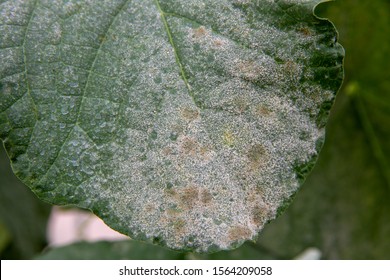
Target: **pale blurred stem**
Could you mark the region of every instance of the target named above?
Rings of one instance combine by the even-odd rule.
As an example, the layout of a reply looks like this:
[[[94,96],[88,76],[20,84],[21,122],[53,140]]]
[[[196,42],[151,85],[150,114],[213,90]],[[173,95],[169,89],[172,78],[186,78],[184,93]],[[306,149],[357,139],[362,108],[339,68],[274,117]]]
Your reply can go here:
[[[390,195],[390,175],[388,171],[389,170],[389,166],[387,162],[386,158],[376,135],[374,127],[372,125],[364,103],[362,96],[357,92],[354,99],[354,104],[364,130],[364,132],[367,137],[372,151],[387,186],[388,192]]]
[[[87,237],[86,230],[88,227],[93,218],[93,215],[89,215],[86,219],[83,219],[81,223],[77,226],[77,236],[82,240],[86,240],[88,236]]]

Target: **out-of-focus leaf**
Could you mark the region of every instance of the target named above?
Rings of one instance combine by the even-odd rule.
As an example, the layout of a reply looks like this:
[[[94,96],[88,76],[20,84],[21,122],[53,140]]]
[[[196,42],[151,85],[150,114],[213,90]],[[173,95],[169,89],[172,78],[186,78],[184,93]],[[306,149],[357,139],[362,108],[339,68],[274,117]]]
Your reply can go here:
[[[9,238],[4,250],[0,250],[0,255],[1,259],[28,259],[40,252],[46,244],[46,226],[50,211],[50,206],[40,200],[24,185],[17,179],[10,168],[9,161],[2,146],[0,146],[0,153],[0,220],[6,231]]]
[[[9,244],[11,240],[11,236],[8,230],[4,224],[3,224],[0,219],[0,256],[1,254],[1,253],[8,244]]]
[[[140,242],[134,241],[122,241],[112,242],[102,241],[93,243],[83,242],[73,244],[67,246],[50,249],[48,251],[37,257],[37,259],[48,259],[85,260],[108,260],[113,259],[117,260],[124,259],[144,260],[185,259],[185,253],[180,253],[163,248]]]

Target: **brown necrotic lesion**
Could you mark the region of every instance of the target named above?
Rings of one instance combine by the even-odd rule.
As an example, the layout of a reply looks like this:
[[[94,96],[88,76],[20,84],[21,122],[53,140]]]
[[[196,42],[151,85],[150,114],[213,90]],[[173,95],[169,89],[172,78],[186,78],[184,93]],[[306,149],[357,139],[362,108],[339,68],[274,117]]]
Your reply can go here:
[[[188,121],[192,121],[198,118],[199,116],[199,111],[196,109],[186,107],[186,108],[181,109],[180,111],[182,118],[183,118]]]
[[[228,238],[230,242],[234,242],[235,241],[248,239],[251,237],[252,233],[250,229],[246,227],[242,226],[235,226],[228,230]]]
[[[183,154],[188,155],[196,155],[198,151],[199,147],[199,143],[193,139],[188,137],[184,137],[181,142],[181,150]]]
[[[250,147],[247,153],[247,157],[249,161],[251,167],[256,169],[261,167],[266,163],[268,156],[266,150],[263,145],[259,144],[255,144]]]
[[[205,27],[204,26],[200,26],[200,27],[193,29],[193,33],[192,34],[193,38],[197,39],[202,37],[206,36],[208,32],[207,31]]]

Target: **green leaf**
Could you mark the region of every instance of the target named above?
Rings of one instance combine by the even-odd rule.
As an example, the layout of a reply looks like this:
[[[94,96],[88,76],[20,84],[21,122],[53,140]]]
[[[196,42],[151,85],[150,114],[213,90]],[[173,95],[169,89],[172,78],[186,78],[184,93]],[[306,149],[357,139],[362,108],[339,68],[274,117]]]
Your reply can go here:
[[[122,259],[133,260],[165,260],[184,259],[185,254],[172,251],[140,242],[132,241],[119,241],[113,242],[102,241],[93,243],[85,242],[77,243],[62,247],[48,249],[46,252],[36,257],[36,259],[49,260],[59,259],[60,260],[118,260]]]
[[[184,1],[180,0],[150,1],[77,1],[19,0],[0,3],[1,47],[0,136],[3,140],[16,174],[42,199],[57,204],[71,204],[92,210],[113,228],[134,238],[161,244],[173,249],[206,252],[235,248],[248,239],[253,239],[269,220],[275,218],[299,187],[315,162],[323,142],[326,119],[343,75],[342,67],[343,49],[336,41],[336,32],[332,24],[313,15],[313,10],[318,1],[309,0],[269,1]]]
[[[46,227],[50,212],[51,207],[41,201],[15,177],[9,165],[9,161],[3,148],[4,147],[0,147],[0,232],[0,259],[30,259],[38,253],[47,245],[46,238]]]
[[[6,226],[0,221],[0,255],[6,247],[7,247],[11,240],[11,235]]]

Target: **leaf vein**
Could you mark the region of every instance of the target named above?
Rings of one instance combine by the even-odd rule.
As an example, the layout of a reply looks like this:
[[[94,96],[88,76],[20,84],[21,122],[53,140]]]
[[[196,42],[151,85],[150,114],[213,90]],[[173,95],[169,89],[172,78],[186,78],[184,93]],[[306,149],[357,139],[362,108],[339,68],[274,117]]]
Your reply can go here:
[[[173,36],[167,21],[166,18],[166,14],[161,8],[159,0],[155,0],[155,3],[160,14],[161,19],[162,21],[169,40],[174,52],[176,62],[180,70],[180,73],[187,89],[189,94],[197,107],[201,108],[200,104],[196,100],[194,94],[188,81],[185,73],[184,68],[179,55],[177,49],[176,45],[173,39]]]
[[[83,89],[82,92],[81,99],[82,97],[81,103],[76,114],[76,121],[72,129],[70,129],[61,146],[49,167],[45,173],[41,178],[40,183],[47,177],[47,175],[51,169],[55,164],[65,145],[69,139],[70,136],[76,127],[76,126],[82,128],[79,124],[81,111],[85,98],[85,93],[87,88],[88,88],[91,76],[92,70],[94,67],[98,57],[103,44],[104,44],[104,41],[102,41],[98,49],[95,54],[95,56],[90,69],[88,72],[87,80]],[[113,14],[111,22],[109,23],[104,35],[105,35],[111,30],[112,26],[114,23],[119,14],[123,11],[124,7],[130,2],[130,0],[126,0],[118,7],[117,11]]]

